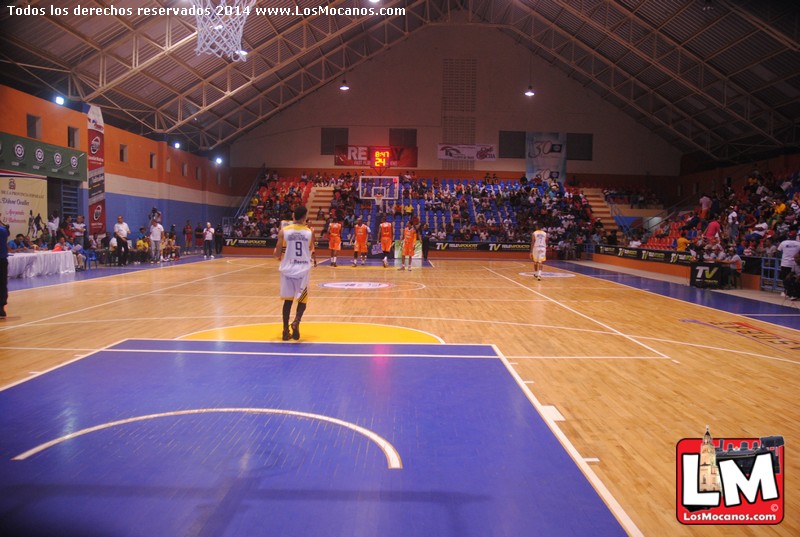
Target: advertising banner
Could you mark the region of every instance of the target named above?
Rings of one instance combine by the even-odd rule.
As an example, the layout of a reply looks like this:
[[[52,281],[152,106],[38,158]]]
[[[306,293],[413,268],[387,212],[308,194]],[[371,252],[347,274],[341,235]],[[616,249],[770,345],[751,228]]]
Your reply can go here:
[[[89,213],[88,232],[92,235],[106,233],[106,220],[104,158],[104,126],[101,108],[91,105],[87,111],[89,151],[87,161],[89,188]]]
[[[78,150],[43,143],[39,141],[20,137],[5,133],[0,133],[0,169],[14,173],[38,175],[77,181],[86,181],[86,154]]]
[[[34,239],[46,224],[47,208],[47,181],[43,179],[16,177],[0,177],[0,221],[8,225],[11,239],[20,233]]]
[[[460,160],[493,161],[497,159],[497,146],[493,144],[438,144],[437,151],[438,160]]]
[[[604,255],[608,255],[644,261],[650,261],[684,265],[690,265],[693,261],[692,254],[687,252],[639,249],[615,246],[599,245],[595,247],[595,253]]]
[[[526,132],[526,176],[531,179],[538,177],[545,181],[551,179],[562,182],[566,181],[566,133],[550,132]]]
[[[490,252],[518,252],[522,251],[526,252],[530,251],[530,244],[526,243],[490,243],[468,242],[443,242],[431,241],[431,250],[440,251],[475,251]]]

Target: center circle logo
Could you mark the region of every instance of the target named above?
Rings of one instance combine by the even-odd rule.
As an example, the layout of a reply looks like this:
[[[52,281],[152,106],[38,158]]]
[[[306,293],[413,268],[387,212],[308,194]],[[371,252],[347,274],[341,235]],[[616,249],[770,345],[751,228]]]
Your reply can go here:
[[[356,281],[351,281],[349,282],[344,281],[340,282],[328,282],[319,284],[319,287],[336,289],[359,290],[367,290],[380,289],[392,287],[392,284],[378,282]]]

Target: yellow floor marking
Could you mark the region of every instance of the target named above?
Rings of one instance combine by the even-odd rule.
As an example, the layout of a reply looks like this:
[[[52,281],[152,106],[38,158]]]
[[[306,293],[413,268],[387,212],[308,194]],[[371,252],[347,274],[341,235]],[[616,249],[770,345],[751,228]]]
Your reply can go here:
[[[300,326],[301,336],[299,342],[370,343],[444,343],[439,337],[420,330],[404,327],[369,323],[323,322],[303,322]],[[193,333],[179,338],[185,340],[240,341],[281,341],[282,331],[282,323],[264,323],[260,324],[231,326]]]

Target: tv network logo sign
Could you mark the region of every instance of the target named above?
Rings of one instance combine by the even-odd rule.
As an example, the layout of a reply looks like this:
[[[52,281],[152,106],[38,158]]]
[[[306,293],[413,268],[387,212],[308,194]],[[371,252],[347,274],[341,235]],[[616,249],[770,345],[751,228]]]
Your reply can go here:
[[[708,427],[704,436],[698,439],[683,439],[677,443],[677,516],[679,523],[689,525],[723,524],[728,525],[768,525],[781,523],[784,515],[784,441],[782,436],[773,436],[758,438],[740,438],[712,439]]]

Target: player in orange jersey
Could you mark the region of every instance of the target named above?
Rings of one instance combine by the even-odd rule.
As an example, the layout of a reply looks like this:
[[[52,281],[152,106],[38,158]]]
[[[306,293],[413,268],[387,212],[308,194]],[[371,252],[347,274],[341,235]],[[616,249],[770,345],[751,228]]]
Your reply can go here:
[[[359,255],[361,253],[361,265],[364,265],[368,251],[368,239],[370,232],[369,227],[363,223],[362,218],[358,216],[354,230],[354,247],[353,266],[356,266]]]
[[[390,222],[384,217],[379,227],[379,239],[384,256],[383,263],[384,268],[388,267],[388,257],[392,247],[394,235],[393,226],[391,222]]]
[[[405,270],[405,260],[408,256],[408,270],[411,271],[411,263],[415,252],[415,248],[417,237],[417,233],[410,218],[403,231],[403,236],[401,266],[398,270]]]
[[[331,267],[337,267],[337,255],[341,248],[341,237],[342,225],[334,213],[330,213],[330,221],[328,229],[329,238],[330,260]]]

